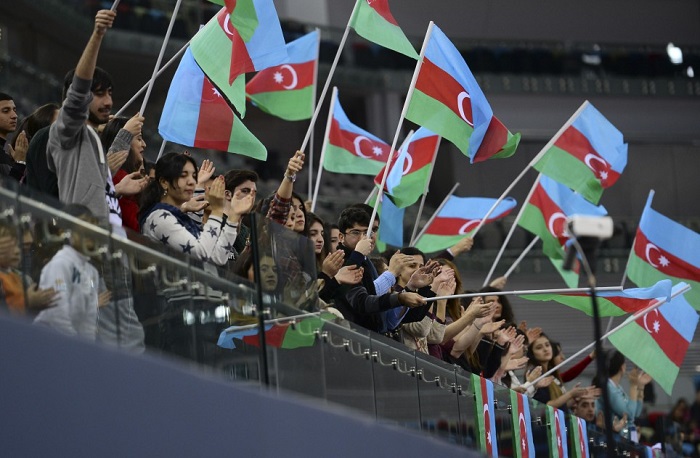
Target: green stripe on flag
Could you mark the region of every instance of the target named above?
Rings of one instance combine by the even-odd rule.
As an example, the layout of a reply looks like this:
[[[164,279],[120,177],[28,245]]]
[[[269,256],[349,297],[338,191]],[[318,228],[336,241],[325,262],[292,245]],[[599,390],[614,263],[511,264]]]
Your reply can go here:
[[[368,40],[417,60],[419,56],[402,30],[396,25],[389,22],[385,19],[364,0],[358,0],[359,5],[354,16],[350,22],[350,26],[354,28],[357,33]]]
[[[579,281],[579,274],[574,270],[564,270],[563,265],[564,261],[560,259],[550,257],[549,260],[560,275],[564,281],[566,285],[570,288],[574,288],[578,287]]]
[[[547,226],[544,216],[538,207],[528,202],[518,224],[520,226],[541,238],[543,245],[543,251],[549,258],[562,259],[564,256],[564,252],[557,238],[551,235]]]
[[[474,129],[448,107],[442,103],[418,90],[414,90],[410,104],[406,114],[407,119],[428,129],[452,142],[463,154],[467,155],[469,148],[469,139]]]
[[[312,99],[314,91],[312,85],[298,90],[263,92],[248,96],[261,110],[269,114],[291,121],[310,119],[313,113]]]
[[[328,143],[325,154],[323,166],[325,170],[337,173],[350,174],[377,175],[384,165],[382,162],[372,160],[359,157],[342,148]]]
[[[536,294],[534,295],[524,295],[520,298],[537,301],[553,301],[581,311],[592,317],[592,308],[590,296],[572,296],[552,294]],[[598,301],[601,317],[621,316],[627,313],[608,300],[603,297],[598,296]]]
[[[700,311],[700,282],[690,280],[671,276],[663,273],[657,270],[652,266],[637,256],[632,249],[627,267],[627,275],[638,287],[649,287],[654,285],[659,281],[665,279],[671,279],[674,284],[678,282],[687,282],[692,288],[684,294],[686,301],[696,310]]]
[[[429,234],[423,234],[414,246],[425,253],[431,253],[441,251],[451,247],[470,234],[447,236]]]
[[[603,190],[602,186],[592,170],[588,166],[566,151],[553,145],[533,167],[537,170],[558,182],[563,184],[578,192],[591,202],[597,204],[602,196]]]
[[[431,165],[429,164],[416,171],[403,176],[399,185],[393,188],[391,195],[392,200],[398,208],[405,208],[415,203],[420,197],[425,189],[425,184],[429,177],[430,173]]]
[[[230,137],[228,151],[237,154],[243,155],[263,161],[267,159],[267,149],[248,129],[239,118],[234,115],[234,120]]]

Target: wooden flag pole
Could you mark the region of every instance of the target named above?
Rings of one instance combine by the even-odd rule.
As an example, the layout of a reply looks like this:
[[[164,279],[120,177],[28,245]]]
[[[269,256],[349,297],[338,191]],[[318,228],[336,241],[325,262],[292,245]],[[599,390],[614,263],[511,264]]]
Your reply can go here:
[[[409,107],[418,77],[429,40],[435,23],[431,21],[428,27],[420,53],[402,110],[394,137],[389,153],[381,182],[378,188],[383,191],[389,171],[389,166],[394,155],[394,150],[397,144],[404,119]],[[370,219],[367,235],[368,239],[371,237],[373,224],[376,218],[377,210],[377,206],[375,206]]]
[[[441,142],[442,137],[438,135],[438,139],[430,167],[430,173],[425,185],[424,191],[422,196],[412,233],[410,241],[410,246],[414,246],[413,245],[416,239],[416,235],[418,230],[419,223],[422,213],[427,195],[429,191],[429,185],[431,181],[438,150]]]
[[[416,244],[427,230],[431,224],[448,201],[451,196],[452,196],[461,183],[457,182],[446,196],[430,218],[421,231],[416,237],[414,242]],[[414,243],[411,243],[411,246],[414,246]]]
[[[332,93],[329,110],[325,134],[321,152],[312,200],[311,207],[311,212],[315,212],[318,194],[321,181],[321,177],[323,169],[323,165],[329,140],[330,131],[334,114],[334,108],[338,92],[337,87],[334,87]]]

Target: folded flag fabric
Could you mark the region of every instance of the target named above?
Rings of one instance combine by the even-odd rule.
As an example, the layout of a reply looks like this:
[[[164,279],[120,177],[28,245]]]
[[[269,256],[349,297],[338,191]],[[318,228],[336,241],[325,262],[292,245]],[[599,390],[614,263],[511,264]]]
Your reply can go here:
[[[313,114],[315,99],[320,32],[316,30],[287,44],[289,62],[271,67],[258,72],[246,85],[246,94],[253,104],[265,112],[283,119],[292,121],[310,119]]]
[[[184,54],[171,83],[161,117],[158,129],[161,136],[166,140],[186,146],[232,152],[261,160],[267,159],[267,149],[245,126],[211,82],[197,65],[190,50],[188,48]]]
[[[438,213],[416,242],[416,247],[427,253],[443,250],[452,246],[466,236],[470,235],[495,203],[498,199],[488,198],[460,197],[450,196],[447,202]],[[492,222],[507,216],[517,204],[516,200],[509,197],[502,200],[486,221],[486,223]]]
[[[652,195],[650,196],[642,214],[627,266],[627,275],[637,286],[649,286],[664,278],[669,278],[675,282],[681,281],[686,282],[691,286],[691,290],[686,293],[687,300],[696,310],[700,310],[700,235],[651,208]]]
[[[385,185],[385,191],[397,207],[404,208],[414,204],[423,193],[432,171],[432,165],[440,143],[440,137],[422,126],[404,143],[392,162]],[[385,167],[375,176],[375,184],[380,185],[384,175]]]
[[[660,299],[666,300],[670,298],[672,289],[672,281],[667,279],[659,281],[656,285],[646,288],[631,288],[620,291],[596,291],[600,316],[602,317],[621,316],[626,314],[638,312],[648,307]],[[575,293],[523,295],[520,298],[537,301],[554,301],[581,311],[593,317],[590,293]]]
[[[419,55],[401,29],[390,10],[388,0],[357,0],[353,15],[350,20],[349,25],[361,36],[368,40],[405,55],[414,59],[418,59]]]
[[[511,390],[510,392],[513,429],[513,456],[517,458],[535,458],[535,448],[532,431],[532,424],[530,411],[529,398],[521,393]]]
[[[587,434],[587,425],[586,421],[574,415],[570,415],[569,418],[571,436],[571,455],[576,458],[590,458],[589,448]]]
[[[245,113],[245,80],[238,78],[248,72],[260,71],[268,67],[285,63],[288,59],[286,44],[283,37],[280,23],[272,0],[237,0],[233,2],[227,1],[225,7],[194,35],[190,44],[194,58],[208,77],[228,98],[243,117]]]
[[[698,321],[698,313],[688,302],[684,295],[680,294],[658,308],[651,311],[609,336],[609,342],[641,369],[648,373],[662,388],[667,394],[671,395],[679,370],[695,332]],[[678,284],[673,288],[676,290],[688,284]]]
[[[471,159],[472,164],[490,159],[497,159],[510,157],[514,154],[519,144],[521,137],[521,133],[512,134],[496,116],[493,116],[482,141],[477,151]]]
[[[563,411],[545,404],[548,428],[549,450],[549,458],[568,458],[568,449],[566,433],[566,415]]]
[[[604,189],[610,187],[616,182],[626,166],[628,145],[624,143],[622,133],[611,123],[591,104],[587,105],[568,128],[564,130],[554,143],[534,165],[535,169],[578,192],[591,202],[598,203]]]
[[[387,161],[389,156],[390,145],[367,131],[353,124],[348,118],[336,97],[331,101],[332,111],[332,119],[329,130],[326,134],[325,151],[322,152],[324,169],[330,172],[352,174],[375,175],[383,168]]]
[[[495,420],[496,414],[494,410],[495,406],[494,398],[493,383],[477,374],[471,374],[471,380],[475,395],[475,413],[478,420],[477,429],[477,441],[479,449],[489,457],[498,458],[498,449]]]
[[[316,331],[322,328],[326,320],[336,317],[329,313],[323,313],[319,316],[311,316],[298,319],[294,323],[290,321],[282,323],[266,323],[265,328],[266,345],[276,348],[292,349],[312,346],[315,341]],[[220,334],[217,345],[223,348],[236,349],[235,340],[239,340],[249,345],[259,346],[259,328],[256,324],[247,326],[232,326],[226,329]]]

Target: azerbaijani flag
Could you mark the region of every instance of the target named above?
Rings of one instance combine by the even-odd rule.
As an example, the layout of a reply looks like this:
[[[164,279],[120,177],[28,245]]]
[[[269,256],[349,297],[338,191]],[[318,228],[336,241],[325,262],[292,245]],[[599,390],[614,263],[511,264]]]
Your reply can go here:
[[[513,457],[520,458],[535,458],[535,447],[532,432],[532,425],[529,402],[529,397],[512,390],[510,392],[513,429]]]
[[[399,26],[392,14],[389,8],[388,0],[357,0],[353,15],[350,20],[349,25],[361,36],[368,40],[417,60],[419,56]]]
[[[231,101],[242,117],[245,113],[245,80],[238,77],[245,73],[263,70],[268,67],[285,63],[288,59],[286,46],[273,0],[238,0],[225,7],[194,35],[190,45],[194,58],[208,77]]]
[[[404,234],[404,229],[403,225],[405,209],[397,207],[385,193],[379,205],[378,214],[381,218],[381,222],[377,237],[379,241],[399,248],[403,246]]]
[[[158,130],[161,136],[166,140],[186,146],[224,151],[243,155],[262,160],[267,159],[267,149],[245,126],[211,82],[197,65],[191,52],[188,48],[184,54],[171,83],[161,117]]]
[[[698,321],[698,313],[688,302],[682,293],[656,309],[651,311],[609,336],[609,341],[613,345],[636,365],[648,373],[670,396],[681,365],[694,335]],[[674,287],[674,290],[686,286],[681,283]]]
[[[418,239],[415,246],[424,252],[428,253],[442,250],[451,247],[474,230],[497,200],[492,198],[474,198],[450,196],[447,202]],[[516,200],[509,197],[502,200],[486,221],[488,223],[502,218],[508,215],[517,204]]]
[[[492,109],[468,66],[457,49],[440,29],[433,25],[419,72],[406,115],[407,119],[427,128],[455,144],[473,162],[485,138],[493,117]],[[495,149],[493,142],[489,142],[488,151]],[[480,160],[485,159],[488,154],[482,152]],[[503,138],[496,134],[493,138]],[[492,153],[498,153],[500,149]]]
[[[399,150],[398,155],[395,155],[385,185],[386,191],[394,203],[400,208],[405,208],[415,203],[423,193],[427,182],[430,178],[433,161],[440,144],[440,137],[422,126],[411,136]],[[382,168],[375,178],[375,184],[380,185],[386,168]]]
[[[566,414],[562,411],[549,405],[545,405],[546,411],[546,416],[548,427],[549,451],[549,458],[568,458],[568,449],[566,435]]]
[[[299,319],[295,322],[273,323],[266,323],[265,330],[266,345],[276,348],[291,349],[314,346],[316,337],[315,332],[323,327],[325,320],[334,317],[329,313],[324,313],[320,316],[312,316]],[[260,346],[258,329],[258,325],[232,326],[224,330],[220,335],[217,345],[224,348],[235,349],[234,339],[239,340],[249,345]]]
[[[312,117],[314,107],[316,78],[318,63],[318,46],[321,34],[316,30],[287,44],[287,50],[289,57],[289,62],[262,70],[246,84],[246,93],[249,99],[258,107],[265,112],[289,121],[308,119]]]
[[[572,450],[572,456],[576,458],[590,458],[587,434],[587,426],[586,421],[574,415],[569,416]]]
[[[495,407],[494,398],[494,391],[492,382],[476,374],[471,374],[471,379],[475,394],[475,402],[476,416],[478,420],[477,442],[479,449],[488,456],[498,458],[498,451],[495,420],[496,414],[491,410]]]
[[[644,209],[630,255],[627,268],[627,274],[632,281],[639,286],[648,286],[664,278],[686,282],[691,285],[691,290],[686,293],[687,300],[696,310],[700,310],[700,235],[663,215],[651,208],[652,195],[650,196]]]
[[[564,245],[569,238],[565,233],[566,218],[575,214],[605,216],[607,212],[604,207],[593,205],[580,195],[574,192],[566,186],[546,176],[540,176],[539,182],[526,205],[518,224],[525,229],[540,237],[543,243],[543,252],[551,258],[563,259],[565,255]]]
[[[326,134],[325,151],[322,151],[324,169],[331,172],[351,174],[376,175],[384,166],[388,159],[391,146],[379,138],[355,125],[350,121],[341,106],[337,96],[331,101],[332,113],[332,120]]]
[[[601,317],[621,316],[630,313],[635,313],[648,307],[658,299],[669,299],[671,294],[672,286],[671,280],[666,279],[649,288],[632,288],[620,291],[602,291],[596,292]],[[564,293],[562,294],[548,294],[522,295],[520,298],[537,301],[554,301],[581,311],[590,316],[593,316],[591,302],[590,293]]]
[[[534,165],[535,169],[578,192],[591,202],[598,203],[604,189],[614,185],[627,164],[627,145],[623,140],[623,134],[589,103],[567,129],[556,139],[554,143]]]
[[[490,159],[506,158],[512,156],[515,152],[519,144],[521,137],[521,133],[512,134],[496,116],[493,116],[482,141],[476,153],[471,159],[472,164]]]

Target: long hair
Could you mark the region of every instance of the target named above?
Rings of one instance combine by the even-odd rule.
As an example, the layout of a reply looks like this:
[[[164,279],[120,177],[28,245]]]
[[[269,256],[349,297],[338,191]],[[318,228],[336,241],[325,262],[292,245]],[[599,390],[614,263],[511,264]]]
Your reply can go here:
[[[120,130],[124,127],[128,120],[128,118],[119,116],[121,117],[115,117],[107,123],[101,135],[101,139],[104,151],[108,151],[117,135]],[[143,161],[141,157],[135,152],[130,147],[128,156],[121,168],[128,173],[139,171]]]
[[[17,129],[11,144],[12,144],[13,148],[16,147],[17,138],[20,132],[24,131],[26,134],[28,142],[40,130],[51,125],[54,119],[55,112],[60,109],[59,105],[52,103],[48,103],[38,108],[28,116],[22,120]]]
[[[489,286],[487,286],[480,289],[479,292],[491,292],[496,293],[492,295],[497,296],[502,307],[500,320],[501,318],[507,322],[516,322],[513,311],[512,312],[512,307],[507,296],[496,294],[502,292],[501,289]]]
[[[458,320],[461,316],[461,299],[457,298],[447,299],[447,304],[446,308],[447,314],[454,321]],[[440,264],[452,268],[454,271],[455,282],[456,282],[455,294],[462,294],[462,280],[458,268],[453,262],[443,258],[439,258],[435,260]]]
[[[552,375],[556,380],[551,383],[548,388],[549,389],[550,399],[555,399],[559,397],[564,393],[562,389],[563,383],[559,372],[557,369]],[[527,348],[527,356],[529,361],[527,368],[528,371],[537,366],[542,364],[535,359],[534,354],[533,347],[536,341],[543,337],[547,339],[550,343],[552,345],[552,341],[546,334],[542,333],[539,337],[532,342],[530,342]],[[553,360],[554,350],[552,347],[552,359],[546,363],[543,369],[543,373],[551,370],[554,366]]]
[[[306,220],[305,233],[308,234],[310,233],[311,227],[314,223],[320,223],[324,232],[324,244],[321,252],[315,255],[316,259],[316,267],[318,272],[321,272],[323,261],[326,257],[330,251],[330,244],[329,235],[326,231],[326,224],[319,216],[309,211],[306,215]]]
[[[191,156],[181,153],[167,153],[155,164],[155,179],[148,184],[141,194],[140,208],[138,216],[141,221],[150,211],[151,207],[162,200],[163,194],[163,190],[160,184],[160,180],[164,179],[173,186],[181,175],[185,165],[188,161],[194,166],[196,178],[198,172],[198,168],[196,162]]]

